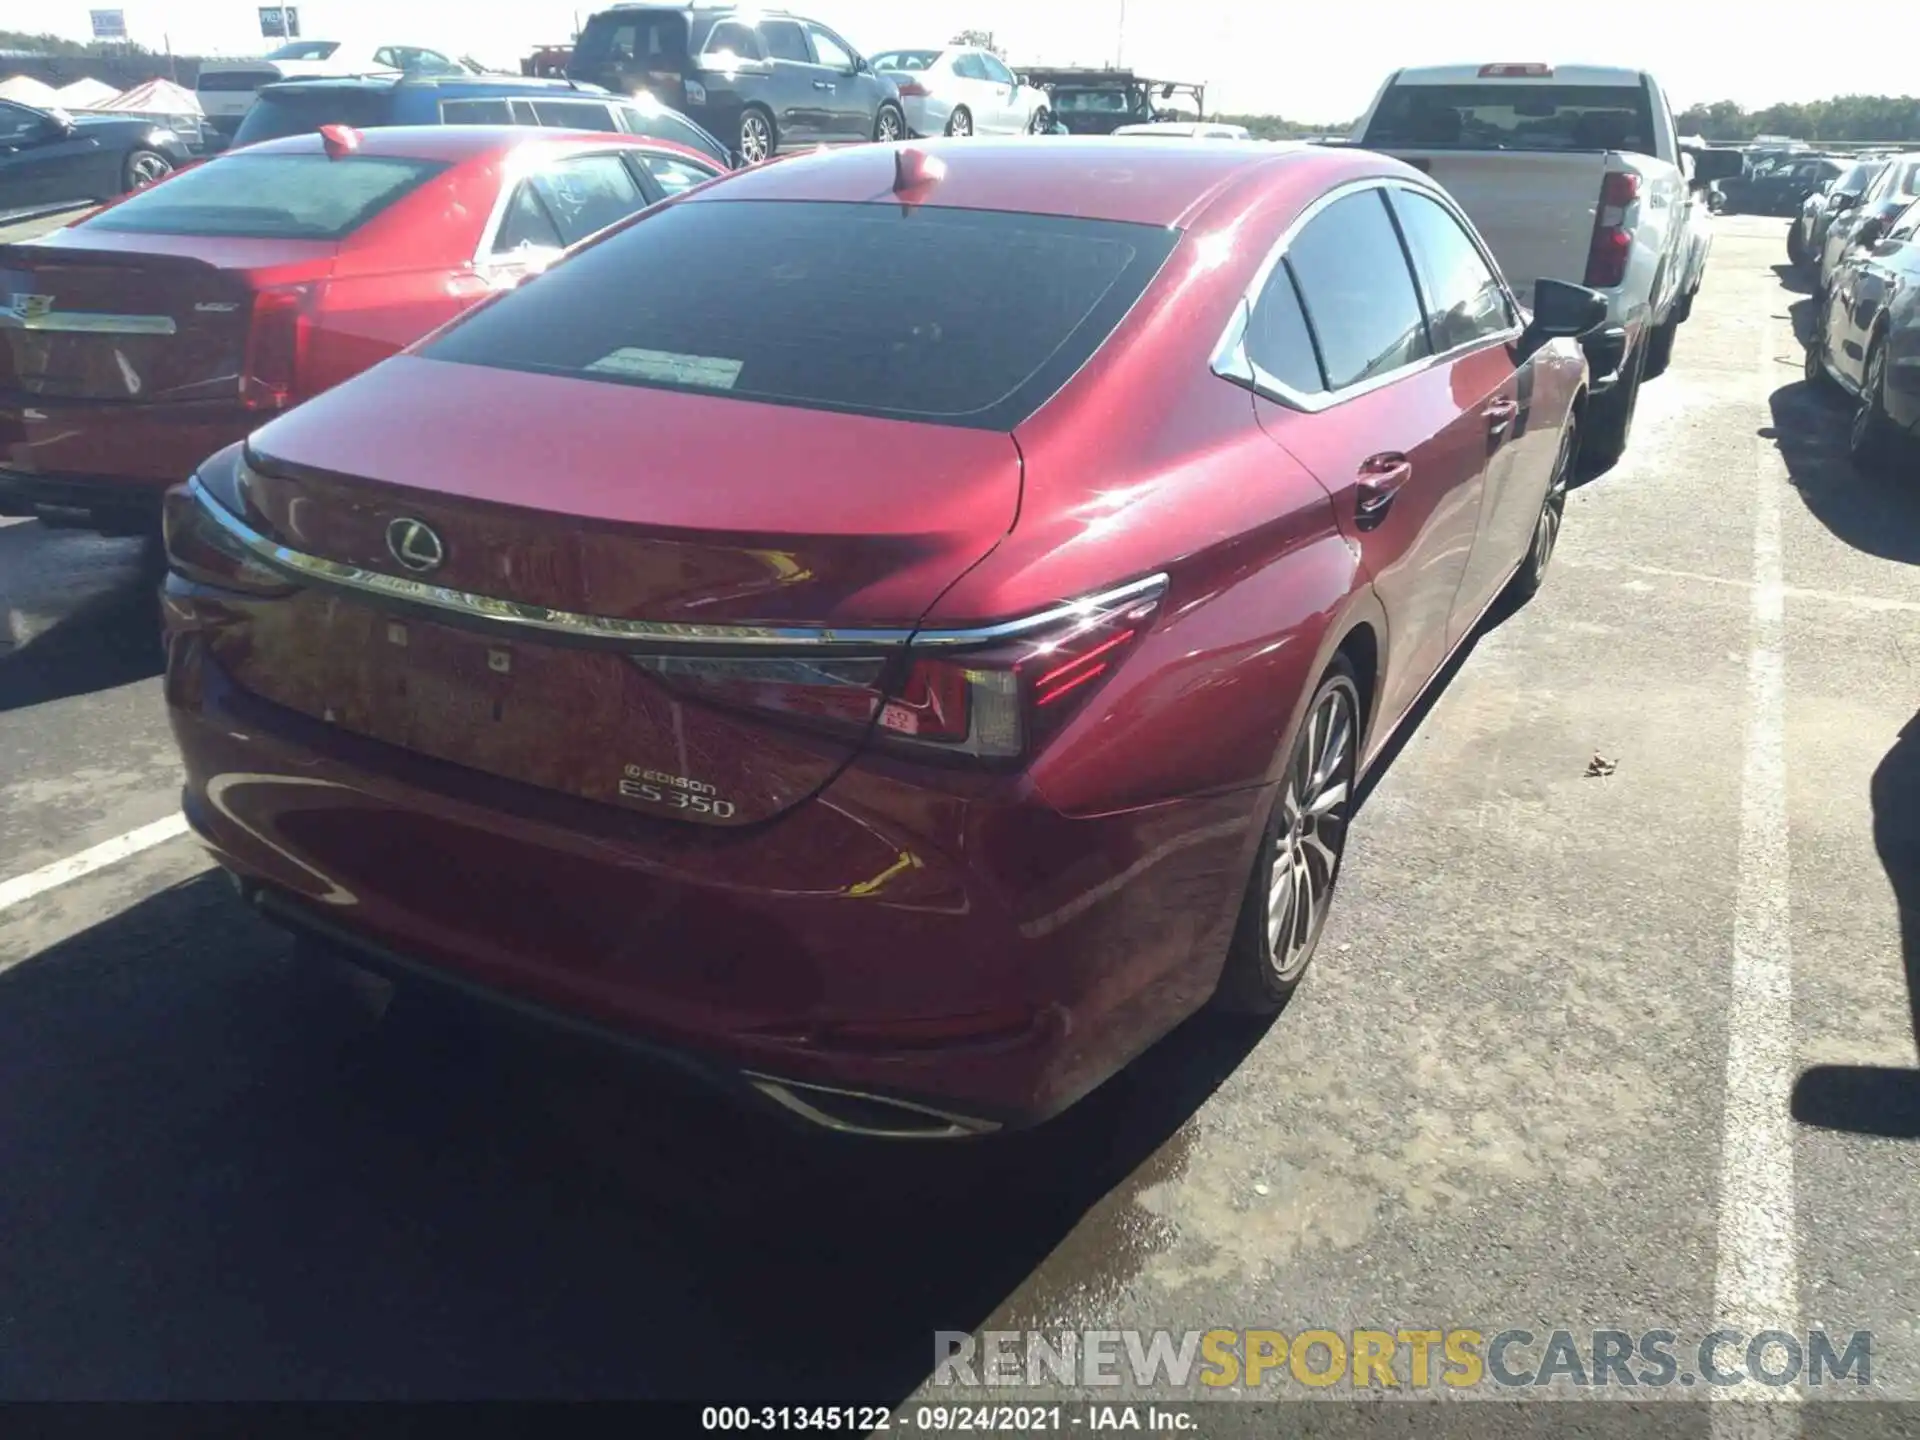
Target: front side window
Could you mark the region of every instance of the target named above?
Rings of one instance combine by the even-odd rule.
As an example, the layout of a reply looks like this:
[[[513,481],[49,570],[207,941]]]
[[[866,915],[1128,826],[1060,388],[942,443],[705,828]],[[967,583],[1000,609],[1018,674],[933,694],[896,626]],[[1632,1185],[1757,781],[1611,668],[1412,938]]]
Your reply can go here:
[[[1416,267],[1427,304],[1427,320],[1434,349],[1440,353],[1505,334],[1514,322],[1503,287],[1465,230],[1450,212],[1432,198],[1405,190],[1392,190],[1389,195]]]
[[[953,73],[962,78],[985,81],[988,77],[980,57],[974,54],[969,53],[956,56],[952,65]]]
[[[1406,256],[1380,190],[1363,190],[1340,198],[1314,217],[1291,243],[1288,256],[1316,339],[1329,388],[1335,390],[1359,384],[1416,361],[1430,353],[1425,325]]]
[[[730,201],[714,199],[663,207],[553,266],[536,287],[504,296],[436,339],[424,353],[446,361],[832,410],[998,430],[1016,427],[1087,362],[1153,280],[1179,236],[1166,227],[1010,212],[799,201]]]
[[[994,56],[984,54],[977,57],[986,74],[986,78],[994,83],[1011,86],[1018,84],[1012,72]]]
[[[45,113],[0,100],[0,145],[23,145],[38,139],[49,129],[49,120]]]
[[[83,224],[110,232],[329,240],[342,239],[446,168],[441,162],[360,155],[332,159],[323,154],[253,154],[240,151],[174,175],[164,184],[139,192]]]
[[[855,65],[851,54],[838,39],[819,26],[810,26],[809,31],[816,59],[819,64],[843,71],[852,71]]]

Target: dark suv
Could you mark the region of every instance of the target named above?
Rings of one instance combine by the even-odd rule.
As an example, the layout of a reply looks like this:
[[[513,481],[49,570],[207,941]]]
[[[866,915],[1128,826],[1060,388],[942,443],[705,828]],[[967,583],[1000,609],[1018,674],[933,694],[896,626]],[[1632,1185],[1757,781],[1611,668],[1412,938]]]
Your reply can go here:
[[[897,88],[835,32],[815,21],[780,11],[621,5],[591,15],[577,41],[567,71],[569,77],[627,95],[646,93],[688,115],[737,149],[742,160],[750,164],[785,150],[904,137],[905,123]]]

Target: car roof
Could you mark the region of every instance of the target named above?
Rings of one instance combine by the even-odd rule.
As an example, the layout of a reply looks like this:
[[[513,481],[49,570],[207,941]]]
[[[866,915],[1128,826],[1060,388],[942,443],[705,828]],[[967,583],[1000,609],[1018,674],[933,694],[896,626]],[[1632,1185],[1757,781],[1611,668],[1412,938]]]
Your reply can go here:
[[[575,93],[594,99],[619,98],[603,87],[556,77],[532,77],[507,74],[489,75],[426,75],[388,70],[363,74],[292,77],[262,86],[263,91],[289,91],[299,89],[393,89],[401,86],[469,89],[493,93],[538,93],[560,95]]]
[[[696,201],[755,200],[898,203],[894,190],[897,154],[916,151],[944,162],[944,174],[921,189],[917,202],[933,206],[1062,215],[1164,226],[1183,226],[1234,181],[1259,166],[1343,169],[1357,152],[1257,141],[1216,140],[1189,146],[1149,137],[1061,136],[1045,138],[934,140],[906,147],[869,145],[809,153],[736,172],[725,186],[689,198]]]
[[[1414,85],[1461,85],[1487,83],[1516,85],[1639,86],[1645,82],[1645,72],[1631,68],[1590,65],[1549,65],[1550,73],[1544,76],[1520,76],[1488,77],[1480,73],[1487,65],[1512,62],[1483,62],[1403,68],[1396,73],[1390,83],[1395,86]]]
[[[417,125],[370,127],[360,131],[356,155],[459,162],[510,149],[547,142],[595,141],[618,146],[652,146],[690,155],[699,155],[686,147],[649,137],[614,132],[508,125]],[[325,142],[317,130],[257,142],[226,153],[233,154],[324,154]],[[712,165],[712,157],[698,156],[705,164]]]

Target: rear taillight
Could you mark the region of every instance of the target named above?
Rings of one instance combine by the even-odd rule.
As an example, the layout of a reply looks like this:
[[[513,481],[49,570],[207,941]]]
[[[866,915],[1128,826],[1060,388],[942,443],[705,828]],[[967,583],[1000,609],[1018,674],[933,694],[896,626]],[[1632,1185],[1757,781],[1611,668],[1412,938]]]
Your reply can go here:
[[[164,496],[162,518],[164,542],[170,569],[189,581],[250,595],[273,596],[288,594],[293,588],[280,573],[252,555],[243,543],[219,522],[218,503],[196,477],[185,485],[173,487]]]
[[[1591,241],[1585,280],[1586,286],[1609,289],[1624,282],[1632,250],[1632,236],[1627,223],[1628,212],[1639,196],[1640,178],[1636,173],[1608,173],[1604,178]]]
[[[288,407],[298,398],[298,387],[309,327],[309,316],[316,290],[311,284],[264,287],[254,294],[240,387],[241,401],[248,410],[276,410]]]
[[[1005,639],[948,651],[944,642],[969,636],[927,633],[905,655],[838,658],[831,655],[721,658],[636,654],[634,662],[689,698],[772,716],[810,728],[853,734],[871,731],[878,744],[909,753],[1004,761],[1030,754],[1060,727],[1115,669],[1150,626],[1165,588],[1162,580],[1051,611],[1033,624],[995,628]]]
[[[931,92],[924,84],[916,81],[906,80],[897,83],[898,94],[903,98],[923,98],[929,96]]]

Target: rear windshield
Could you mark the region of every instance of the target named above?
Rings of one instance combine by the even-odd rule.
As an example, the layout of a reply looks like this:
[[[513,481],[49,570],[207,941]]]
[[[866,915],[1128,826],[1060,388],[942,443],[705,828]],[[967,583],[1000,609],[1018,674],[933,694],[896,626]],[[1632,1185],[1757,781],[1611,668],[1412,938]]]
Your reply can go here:
[[[1497,82],[1480,84],[1395,86],[1385,93],[1362,141],[1365,146],[1446,147],[1540,151],[1583,150],[1620,150],[1653,154],[1655,132],[1650,93],[1644,85],[1572,85]]]
[[[1144,113],[1148,107],[1141,98],[1121,90],[1104,89],[1056,89],[1052,94],[1053,108],[1058,111],[1070,113],[1107,114]]]
[[[339,42],[313,41],[295,41],[269,52],[264,58],[270,60],[318,61],[330,58],[339,49]]]
[[[178,174],[83,223],[97,230],[137,233],[330,240],[346,236],[447,166],[439,162],[389,157],[264,154],[234,153]]]
[[[481,309],[423,350],[432,359],[659,388],[729,394],[752,400],[1010,431],[1043,403],[1097,350],[1146,287],[1176,243],[1178,231],[1136,224],[975,210],[811,202],[707,201],[669,206],[579,251],[535,282]]]
[[[290,135],[311,132],[326,124],[342,124],[360,128],[373,128],[393,123],[394,95],[391,87],[331,86],[293,89],[285,92],[262,91],[246,112],[235,134],[234,147]]]
[[[591,16],[574,46],[573,65],[580,66],[616,63],[645,69],[666,68],[677,70],[687,57],[687,22],[681,14],[672,11],[630,13],[608,12]]]

